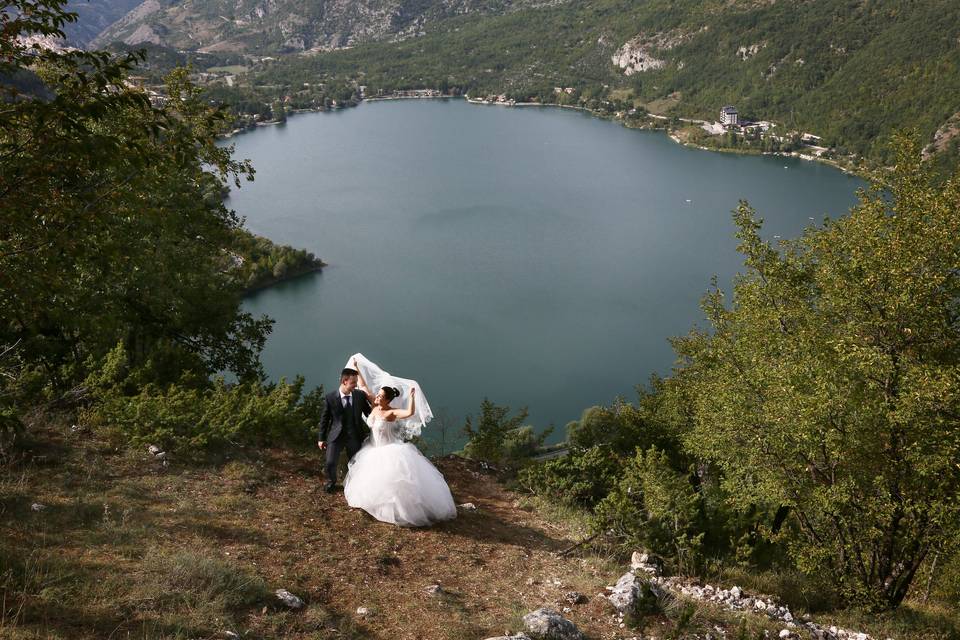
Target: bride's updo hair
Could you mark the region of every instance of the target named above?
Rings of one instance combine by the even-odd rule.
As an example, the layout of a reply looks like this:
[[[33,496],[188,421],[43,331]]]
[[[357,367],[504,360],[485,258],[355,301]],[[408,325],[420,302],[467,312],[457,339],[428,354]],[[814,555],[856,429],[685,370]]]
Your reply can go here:
[[[392,401],[392,400],[400,395],[400,391],[394,387],[386,386],[382,388],[382,389],[388,401]]]

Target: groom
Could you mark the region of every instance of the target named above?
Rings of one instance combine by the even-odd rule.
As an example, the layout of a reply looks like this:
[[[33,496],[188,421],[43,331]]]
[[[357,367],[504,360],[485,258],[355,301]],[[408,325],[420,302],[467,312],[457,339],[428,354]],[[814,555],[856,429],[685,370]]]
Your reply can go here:
[[[326,451],[326,471],[327,483],[325,489],[327,493],[332,493],[336,490],[337,466],[341,452],[345,447],[349,461],[359,450],[365,434],[365,425],[361,416],[370,414],[371,408],[365,393],[357,389],[358,371],[346,367],[341,373],[339,388],[325,396],[324,412],[320,424],[318,443],[319,448]]]

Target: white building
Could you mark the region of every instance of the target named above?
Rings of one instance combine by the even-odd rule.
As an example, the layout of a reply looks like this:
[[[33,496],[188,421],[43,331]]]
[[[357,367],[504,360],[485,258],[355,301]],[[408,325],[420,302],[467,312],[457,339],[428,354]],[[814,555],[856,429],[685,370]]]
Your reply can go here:
[[[739,124],[738,110],[733,106],[723,106],[720,112],[720,123],[727,127],[740,125]]]

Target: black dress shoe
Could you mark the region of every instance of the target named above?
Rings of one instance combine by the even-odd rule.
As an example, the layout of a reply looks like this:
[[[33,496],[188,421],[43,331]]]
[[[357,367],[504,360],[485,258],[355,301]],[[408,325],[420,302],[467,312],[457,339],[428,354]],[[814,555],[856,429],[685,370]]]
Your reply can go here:
[[[336,487],[334,483],[329,483],[325,485],[325,492],[329,494],[331,494],[335,493],[336,489]]]

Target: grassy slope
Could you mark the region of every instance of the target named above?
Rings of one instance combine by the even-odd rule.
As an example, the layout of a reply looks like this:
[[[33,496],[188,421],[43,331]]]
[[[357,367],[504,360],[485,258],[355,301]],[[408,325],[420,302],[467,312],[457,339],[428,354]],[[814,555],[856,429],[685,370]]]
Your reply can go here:
[[[362,512],[347,508],[342,495],[326,495],[321,489],[318,454],[270,450],[237,452],[218,462],[192,466],[175,460],[167,467],[144,452],[123,452],[101,437],[62,425],[41,432],[18,461],[5,464],[0,474],[0,637],[21,640],[28,638],[224,638],[229,630],[250,638],[484,638],[520,628],[519,616],[539,606],[565,607],[564,594],[575,589],[592,598],[567,614],[592,638],[629,638],[637,632],[621,628],[599,593],[622,573],[623,565],[598,554],[558,557],[555,553],[583,535],[569,515],[552,512],[547,506],[520,500],[471,463],[450,456],[439,462],[458,503],[473,501],[480,509],[462,513],[455,521],[424,530],[403,529],[377,522]],[[719,625],[735,635],[740,619],[702,606],[678,637],[697,637]],[[642,621],[643,633],[670,638],[684,607],[676,604]],[[271,594],[276,588],[287,588],[308,602],[304,611],[290,612],[277,605]],[[747,624],[752,639],[769,626],[753,616]],[[439,582],[445,590],[441,596],[427,595],[426,588]],[[365,618],[355,615],[361,605],[373,612]],[[43,511],[31,510],[35,501],[47,505]]]

